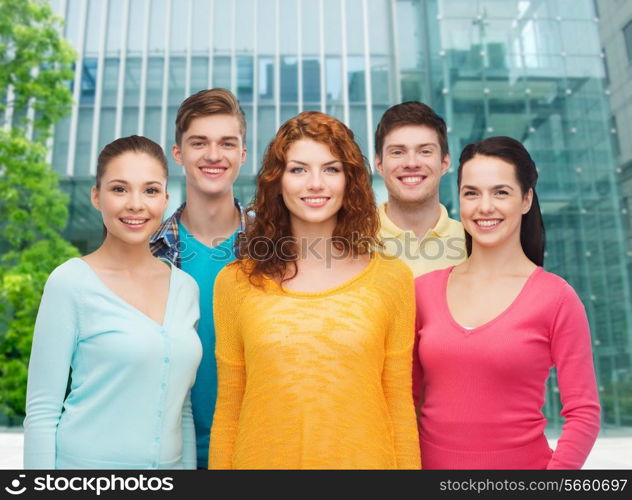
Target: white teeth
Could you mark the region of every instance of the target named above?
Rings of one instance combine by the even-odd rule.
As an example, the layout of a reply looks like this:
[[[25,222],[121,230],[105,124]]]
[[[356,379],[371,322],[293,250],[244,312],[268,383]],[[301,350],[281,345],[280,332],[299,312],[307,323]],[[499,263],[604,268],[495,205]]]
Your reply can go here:
[[[304,198],[304,201],[311,204],[318,204],[323,203],[327,201],[327,198]]]
[[[201,168],[202,171],[206,173],[216,174],[224,172],[226,170],[223,168]]]
[[[145,220],[135,220],[125,219],[121,219],[124,223],[132,225],[138,225],[143,224],[147,221]]]
[[[480,220],[476,221],[476,224],[480,226],[489,227],[497,225],[500,221],[501,220]]]
[[[415,184],[421,182],[423,178],[420,176],[406,176],[408,177],[403,177],[402,176],[401,181],[406,184]]]

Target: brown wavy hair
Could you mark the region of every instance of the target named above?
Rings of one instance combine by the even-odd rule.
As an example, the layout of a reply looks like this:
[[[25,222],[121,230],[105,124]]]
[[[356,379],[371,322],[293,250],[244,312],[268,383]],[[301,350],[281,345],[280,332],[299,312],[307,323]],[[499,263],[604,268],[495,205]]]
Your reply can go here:
[[[281,180],[286,167],[288,149],[295,142],[302,139],[309,139],[328,146],[333,156],[342,163],[345,177],[345,191],[342,205],[337,215],[337,222],[330,242],[338,251],[353,255],[365,254],[382,246],[378,239],[379,217],[371,185],[372,177],[368,164],[354,138],[353,132],[339,120],[320,112],[308,111],[300,114],[284,123],[266,149],[262,165],[257,177],[257,186],[254,198],[248,209],[255,214],[239,244],[239,254],[243,269],[249,276],[251,283],[260,285],[264,276],[283,282],[293,278],[297,272],[298,248],[291,232],[290,214],[282,198]],[[291,265],[293,272],[287,273]]]

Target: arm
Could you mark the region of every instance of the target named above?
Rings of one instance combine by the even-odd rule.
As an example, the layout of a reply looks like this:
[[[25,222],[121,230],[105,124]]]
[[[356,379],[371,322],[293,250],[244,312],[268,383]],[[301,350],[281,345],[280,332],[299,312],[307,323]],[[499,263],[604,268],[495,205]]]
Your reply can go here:
[[[246,279],[243,274],[236,275],[237,265],[232,265],[222,270],[216,279],[214,293],[214,314],[216,333],[216,355],[218,379],[218,391],[211,433],[209,456],[209,469],[233,469],[232,462],[246,380],[243,345],[238,326],[238,310],[244,296],[238,292],[239,284],[238,279]]]
[[[407,268],[407,273],[400,286],[396,288],[397,297],[393,297],[394,310],[389,313],[392,318],[386,341],[386,352],[382,377],[382,384],[393,426],[397,467],[401,469],[420,469],[421,465],[420,460],[419,443],[412,392],[411,361],[414,338],[414,293],[412,276]]]
[[[593,364],[589,326],[583,305],[573,289],[568,284],[563,293],[551,331],[551,355],[557,370],[562,407],[561,413],[565,421],[561,435],[547,469],[580,469],[587,457],[596,439],[600,425],[600,408]]]
[[[192,409],[191,398],[191,391],[189,390],[184,402],[182,412],[182,424],[183,446],[183,469],[197,469],[196,444],[195,432]]]
[[[56,461],[56,431],[60,419],[69,376],[70,365],[77,341],[78,319],[79,312],[72,295],[72,283],[66,283],[67,277],[55,270],[46,283],[36,320],[29,364],[26,403],[26,417],[24,423],[24,469],[54,469]]]

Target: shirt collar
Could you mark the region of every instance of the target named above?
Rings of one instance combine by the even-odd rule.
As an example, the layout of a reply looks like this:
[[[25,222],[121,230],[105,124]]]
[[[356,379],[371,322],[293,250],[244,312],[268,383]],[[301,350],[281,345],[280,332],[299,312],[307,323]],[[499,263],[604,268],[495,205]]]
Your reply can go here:
[[[158,230],[150,239],[150,244],[152,245],[161,240],[168,248],[175,244],[178,238],[178,225],[183,211],[186,205],[186,201],[167,219],[163,222]]]
[[[446,207],[440,203],[440,215],[438,220],[435,226],[430,231],[432,235],[440,238],[450,236],[450,219]]]
[[[446,207],[442,204],[439,204],[440,210],[440,216],[435,226],[426,233],[425,237],[431,236],[440,238],[449,236],[450,221]],[[395,224],[388,216],[386,212],[387,208],[387,202],[383,202],[378,209],[382,230],[390,235],[394,237],[398,237],[404,233],[404,230]]]
[[[386,212],[387,203],[385,202],[379,206],[378,210],[380,221],[381,226],[381,230],[385,233],[387,233],[391,236],[396,238],[403,234],[404,231],[393,222],[388,216]]]
[[[167,247],[171,247],[177,243],[178,239],[178,227],[186,202],[184,202],[171,216],[162,223],[159,229],[150,239],[150,244],[154,244],[158,241],[163,241]],[[246,210],[236,198],[234,198],[234,205],[239,210],[240,216],[240,223],[239,232],[244,233],[246,226]]]

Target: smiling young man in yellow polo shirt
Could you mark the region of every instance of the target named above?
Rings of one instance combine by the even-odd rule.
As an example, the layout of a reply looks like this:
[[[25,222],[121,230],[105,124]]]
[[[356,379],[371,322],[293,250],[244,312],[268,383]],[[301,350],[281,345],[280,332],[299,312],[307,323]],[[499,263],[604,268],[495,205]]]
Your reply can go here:
[[[446,123],[431,108],[417,101],[411,101],[392,106],[383,115],[376,129],[375,140],[376,155],[375,162],[379,174],[383,177],[388,194],[388,201],[379,207],[381,228],[380,233],[385,246],[385,252],[398,257],[408,264],[416,277],[431,271],[459,264],[466,258],[464,231],[460,221],[449,218],[446,208],[439,201],[439,185],[441,177],[447,172],[450,164]]]

